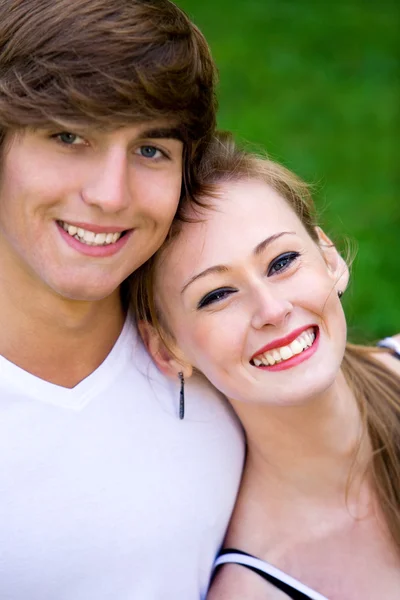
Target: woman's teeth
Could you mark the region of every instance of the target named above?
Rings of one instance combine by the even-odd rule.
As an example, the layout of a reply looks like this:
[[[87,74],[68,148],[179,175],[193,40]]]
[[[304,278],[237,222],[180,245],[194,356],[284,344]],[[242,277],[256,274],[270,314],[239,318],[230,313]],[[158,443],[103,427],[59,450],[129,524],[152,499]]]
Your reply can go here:
[[[299,354],[312,345],[316,336],[313,328],[310,328],[303,332],[292,342],[289,345],[271,350],[254,358],[252,361],[256,367],[262,366],[271,366],[277,363],[290,359],[295,355]]]
[[[74,226],[60,220],[59,223],[68,234],[73,237],[80,242],[92,246],[99,246],[108,245],[116,242],[121,236],[123,232],[109,233],[95,233],[91,231],[78,227]]]

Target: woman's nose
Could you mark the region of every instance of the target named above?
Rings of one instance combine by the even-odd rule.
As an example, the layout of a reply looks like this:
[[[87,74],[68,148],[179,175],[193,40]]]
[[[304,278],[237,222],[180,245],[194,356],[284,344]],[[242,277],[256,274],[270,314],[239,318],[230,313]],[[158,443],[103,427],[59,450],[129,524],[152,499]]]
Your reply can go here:
[[[260,329],[267,325],[280,326],[283,324],[291,312],[293,307],[290,301],[274,290],[270,290],[267,285],[263,285],[254,293],[254,310],[252,318],[252,326],[256,329]]]

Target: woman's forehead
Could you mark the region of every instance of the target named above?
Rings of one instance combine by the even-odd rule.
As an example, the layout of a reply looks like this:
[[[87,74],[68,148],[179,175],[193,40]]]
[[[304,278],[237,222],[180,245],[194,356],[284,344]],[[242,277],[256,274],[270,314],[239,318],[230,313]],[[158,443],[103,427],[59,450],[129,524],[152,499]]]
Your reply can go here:
[[[202,210],[200,219],[196,222],[187,222],[182,224],[179,234],[168,246],[159,261],[160,270],[166,275],[174,270],[175,274],[186,274],[198,268],[220,263],[225,264],[251,253],[256,246],[265,239],[285,231],[294,231],[300,234],[305,232],[300,220],[289,205],[273,188],[262,182],[245,180],[238,182],[227,182],[220,185],[218,191],[218,198],[205,199],[212,204],[212,208]]]
[[[246,227],[265,229],[284,226],[285,222],[295,223],[301,226],[301,222],[293,209],[289,204],[278,192],[265,182],[254,179],[245,179],[240,181],[224,182],[218,185],[215,196],[204,198],[209,208],[202,209],[200,214],[194,209],[189,209],[188,215],[190,219],[196,218],[197,222],[183,223],[177,238],[183,244],[192,244],[195,238],[203,238],[205,244],[207,237],[222,236],[222,240],[228,241],[228,232],[237,230],[244,231]]]

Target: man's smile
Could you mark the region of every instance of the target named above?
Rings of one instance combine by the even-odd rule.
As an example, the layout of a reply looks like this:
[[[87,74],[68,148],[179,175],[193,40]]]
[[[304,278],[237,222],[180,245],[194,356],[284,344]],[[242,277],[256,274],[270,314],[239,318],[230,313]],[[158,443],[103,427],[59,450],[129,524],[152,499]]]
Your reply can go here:
[[[70,224],[64,221],[58,221],[58,224],[72,237],[82,243],[92,246],[101,246],[113,244],[117,242],[127,230],[119,231],[114,231],[115,227],[111,227],[107,230],[96,226],[90,226],[90,229],[84,228],[75,224]]]

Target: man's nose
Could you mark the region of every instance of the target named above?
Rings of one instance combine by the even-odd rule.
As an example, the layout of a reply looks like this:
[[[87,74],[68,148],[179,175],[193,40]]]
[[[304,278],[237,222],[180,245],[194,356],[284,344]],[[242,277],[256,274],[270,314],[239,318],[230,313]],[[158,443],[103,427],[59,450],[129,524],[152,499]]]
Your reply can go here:
[[[82,198],[86,204],[98,206],[103,212],[110,213],[119,212],[128,206],[130,198],[129,173],[129,169],[128,158],[125,149],[119,148],[111,148],[101,156],[94,157],[92,164],[88,168],[87,178],[82,189]]]

